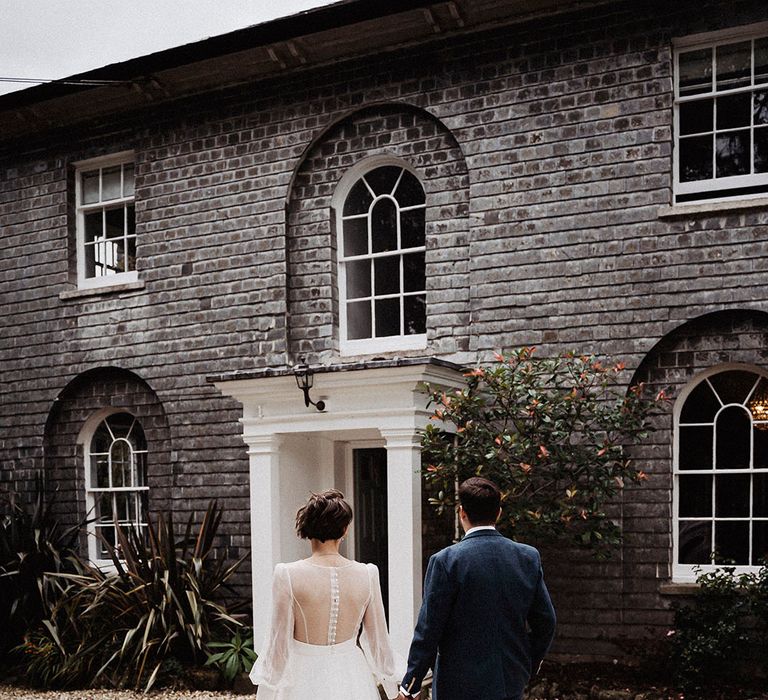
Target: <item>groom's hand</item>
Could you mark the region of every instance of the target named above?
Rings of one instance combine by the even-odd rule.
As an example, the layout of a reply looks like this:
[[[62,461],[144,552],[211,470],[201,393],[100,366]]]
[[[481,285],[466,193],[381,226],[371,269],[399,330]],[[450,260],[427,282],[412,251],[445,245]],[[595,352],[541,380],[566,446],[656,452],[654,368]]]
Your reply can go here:
[[[398,695],[396,700],[419,700],[420,696],[420,692],[414,695],[405,695],[404,693],[400,692]]]

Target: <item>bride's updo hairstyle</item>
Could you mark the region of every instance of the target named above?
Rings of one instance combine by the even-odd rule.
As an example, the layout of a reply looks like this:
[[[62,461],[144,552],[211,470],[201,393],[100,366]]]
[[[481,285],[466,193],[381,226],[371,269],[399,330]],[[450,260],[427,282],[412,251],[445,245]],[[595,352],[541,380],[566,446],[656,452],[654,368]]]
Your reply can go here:
[[[351,507],[344,499],[344,494],[334,488],[318,493],[313,493],[305,505],[298,510],[296,517],[296,530],[299,537],[305,539],[316,539],[322,542],[340,539],[351,521],[353,516]]]

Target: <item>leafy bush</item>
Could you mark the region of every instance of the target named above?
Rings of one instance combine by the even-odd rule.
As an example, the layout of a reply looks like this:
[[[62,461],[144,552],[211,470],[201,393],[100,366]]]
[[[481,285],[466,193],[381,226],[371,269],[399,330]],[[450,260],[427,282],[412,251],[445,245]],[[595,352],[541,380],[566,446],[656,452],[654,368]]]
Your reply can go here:
[[[254,650],[252,630],[242,631],[238,629],[228,642],[212,642],[208,645],[211,650],[219,650],[210,654],[206,662],[205,666],[214,666],[219,669],[223,677],[228,684],[232,683],[238,674],[249,671],[257,659],[257,655]]]
[[[172,515],[159,515],[155,523],[149,522],[146,541],[134,530],[118,530],[118,548],[111,551],[116,572],[107,574],[80,561],[77,573],[56,575],[57,595],[50,602],[49,615],[24,646],[28,662],[28,678],[42,685],[62,687],[85,686],[96,683],[149,689],[153,685],[164,662],[172,660],[188,665],[201,664],[206,657],[210,640],[238,627],[241,623],[230,615],[233,606],[227,607],[230,580],[243,559],[231,564],[212,556],[214,540],[223,512],[211,502],[194,538],[191,516],[180,541],[175,541]]]
[[[692,604],[676,607],[673,628],[668,635],[671,647],[671,657],[674,680],[682,690],[695,690],[722,683],[723,679],[738,680],[740,675],[768,674],[768,662],[765,656],[768,627],[765,613],[768,608],[768,567],[764,566],[756,573],[736,575],[732,566],[696,576],[700,588]]]
[[[0,520],[0,629],[4,630],[0,638],[0,654],[6,655],[9,650],[19,644],[27,630],[38,623],[44,616],[44,598],[50,596],[44,574],[73,571],[74,564],[72,558],[83,522],[71,527],[64,527],[52,514],[54,499],[46,499],[42,477],[38,474],[35,479],[34,499],[32,504],[26,505],[15,492],[8,494],[4,514]]]
[[[665,397],[662,392],[654,398],[646,397],[642,384],[630,388],[628,392],[618,385],[618,376],[625,367],[620,363],[606,365],[595,357],[569,354],[553,358],[535,358],[533,348],[524,348],[496,357],[498,363],[465,372],[466,386],[451,393],[432,391],[433,419],[446,426],[428,425],[423,436],[425,478],[440,490],[431,502],[441,510],[453,504],[456,483],[476,474],[494,480],[502,490],[505,506],[498,526],[512,536],[560,539],[593,549],[618,541],[620,532],[604,507],[629,481],[642,482],[648,477],[627,457],[626,448],[643,440],[650,430],[652,417]]]

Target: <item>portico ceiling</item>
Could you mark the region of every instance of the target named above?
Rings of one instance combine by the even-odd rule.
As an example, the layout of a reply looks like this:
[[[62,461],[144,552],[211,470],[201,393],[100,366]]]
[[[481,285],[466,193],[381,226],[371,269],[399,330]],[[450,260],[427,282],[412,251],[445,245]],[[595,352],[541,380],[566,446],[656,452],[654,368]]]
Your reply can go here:
[[[607,4],[617,0],[451,0],[440,2],[425,0],[344,0],[331,5],[76,75],[65,79],[0,96],[0,142],[14,141],[26,135],[66,127],[119,112],[131,111],[201,93],[334,63],[351,57],[375,54],[436,38],[476,31],[486,27],[523,22],[540,16]],[[105,85],[81,84],[82,80],[95,81],[116,81]]]

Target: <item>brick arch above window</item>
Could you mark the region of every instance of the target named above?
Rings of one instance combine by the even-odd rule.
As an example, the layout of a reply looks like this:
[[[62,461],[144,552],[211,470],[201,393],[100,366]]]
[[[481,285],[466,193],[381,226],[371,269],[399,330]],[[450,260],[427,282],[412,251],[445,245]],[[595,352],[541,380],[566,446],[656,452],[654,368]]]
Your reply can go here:
[[[151,493],[150,510],[162,509],[169,505],[170,489],[173,479],[171,457],[171,434],[164,407],[154,390],[141,377],[130,371],[115,367],[102,367],[83,372],[72,379],[56,398],[49,413],[44,435],[46,483],[49,488],[57,490],[56,508],[63,523],[75,525],[84,519],[90,508],[87,487],[86,469],[88,465],[91,438],[106,417],[121,414],[133,416],[140,425],[146,441],[146,481]],[[89,551],[88,538],[84,535],[80,545],[84,554]]]
[[[324,131],[307,151],[294,176],[289,197],[287,243],[288,277],[288,332],[290,352],[294,357],[305,355],[309,361],[334,362],[344,353],[341,323],[341,302],[338,257],[344,251],[338,234],[343,210],[336,201],[346,190],[342,183],[355,181],[372,163],[401,165],[420,182],[425,193],[427,205],[424,210],[426,289],[426,343],[411,349],[375,347],[376,356],[389,353],[450,356],[467,350],[469,345],[469,289],[465,282],[469,273],[469,177],[464,156],[455,138],[441,122],[422,110],[398,103],[366,107],[346,117]],[[369,355],[371,351],[362,348],[359,355]]]

